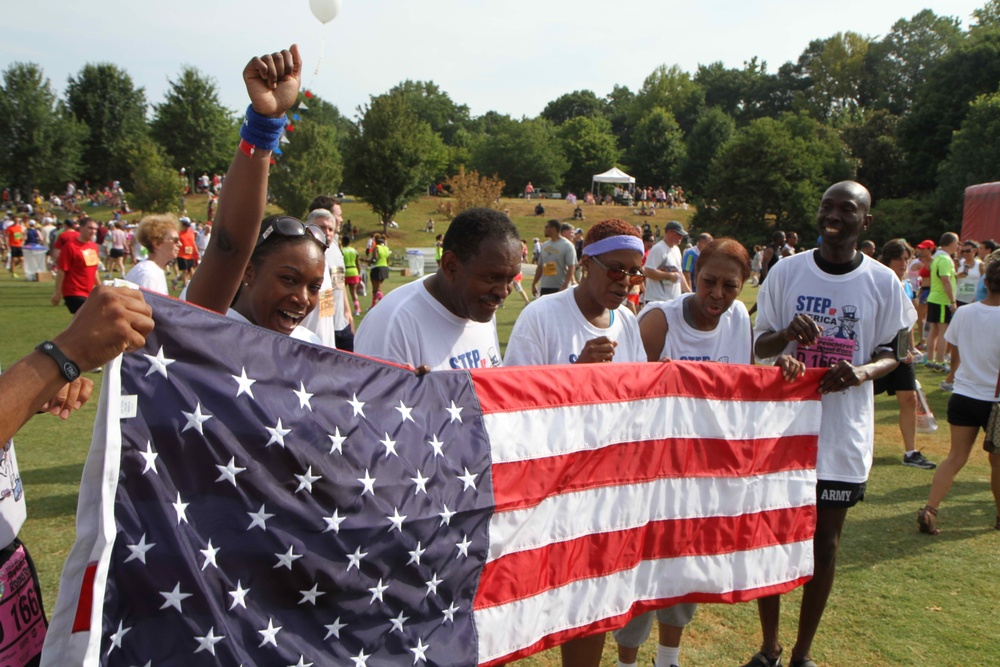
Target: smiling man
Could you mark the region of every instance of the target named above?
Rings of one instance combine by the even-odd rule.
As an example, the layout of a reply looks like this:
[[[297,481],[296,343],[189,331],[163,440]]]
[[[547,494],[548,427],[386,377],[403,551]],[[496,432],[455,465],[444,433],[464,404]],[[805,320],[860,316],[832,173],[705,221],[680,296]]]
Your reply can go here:
[[[452,221],[442,241],[442,256],[437,271],[426,278],[405,285],[390,292],[365,317],[357,331],[355,349],[360,354],[418,367],[426,366],[431,370],[466,369],[501,365],[500,350],[494,315],[510,293],[513,279],[521,270],[521,246],[518,230],[502,212],[480,208],[463,212]]]
[[[847,181],[835,184],[824,193],[816,219],[822,242],[819,249],[789,256],[774,264],[759,293],[754,352],[761,359],[773,358],[783,353],[794,355],[808,367],[828,369],[820,381],[822,412],[817,459],[816,526],[814,538],[814,577],[804,585],[797,640],[787,663],[794,667],[817,667],[811,658],[811,646],[833,584],[840,537],[848,509],[864,498],[866,482],[872,464],[874,403],[871,381],[892,371],[906,348],[898,349],[917,317],[895,273],[857,250],[858,236],[872,224],[870,193],[858,183]],[[778,635],[780,596],[758,599],[763,636],[762,648],[745,667],[774,667],[783,663]]]

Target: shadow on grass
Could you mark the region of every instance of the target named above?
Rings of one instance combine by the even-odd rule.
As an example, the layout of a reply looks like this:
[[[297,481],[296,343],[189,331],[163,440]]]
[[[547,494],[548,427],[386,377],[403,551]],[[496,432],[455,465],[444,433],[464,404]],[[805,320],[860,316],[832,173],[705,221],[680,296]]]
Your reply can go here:
[[[58,466],[54,466],[25,470],[21,471],[22,480],[25,486],[30,489],[32,485],[45,484],[79,484],[82,476],[83,463]]]
[[[849,518],[844,530],[850,548],[842,549],[838,556],[838,567],[847,570],[867,570],[880,563],[907,561],[920,552],[946,544],[954,544],[981,538],[987,532],[992,532],[992,518],[995,508],[987,486],[980,482],[956,480],[943,504],[938,524],[942,531],[938,536],[930,536],[919,532],[916,520],[918,510],[925,504],[930,485],[929,477],[925,485],[891,488],[884,494],[870,488],[863,505],[876,505],[861,517]]]
[[[28,510],[30,519],[42,519],[72,516],[76,515],[78,500],[78,494],[66,494],[29,497]]]

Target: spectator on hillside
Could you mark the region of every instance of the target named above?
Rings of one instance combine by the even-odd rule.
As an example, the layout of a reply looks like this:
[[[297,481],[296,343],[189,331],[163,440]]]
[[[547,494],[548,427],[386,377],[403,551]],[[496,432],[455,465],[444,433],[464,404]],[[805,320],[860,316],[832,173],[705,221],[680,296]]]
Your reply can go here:
[[[542,203],[540,201],[534,208],[534,214],[537,216],[545,216],[545,209]]]

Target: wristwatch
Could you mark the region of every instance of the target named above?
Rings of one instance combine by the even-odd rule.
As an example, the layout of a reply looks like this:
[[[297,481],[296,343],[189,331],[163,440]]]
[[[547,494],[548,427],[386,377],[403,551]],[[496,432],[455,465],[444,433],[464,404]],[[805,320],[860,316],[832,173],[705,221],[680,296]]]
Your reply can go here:
[[[79,377],[81,373],[78,365],[67,357],[55,344],[50,341],[45,341],[37,345],[35,349],[44,353],[51,357],[59,367],[62,377],[68,382],[73,382]]]

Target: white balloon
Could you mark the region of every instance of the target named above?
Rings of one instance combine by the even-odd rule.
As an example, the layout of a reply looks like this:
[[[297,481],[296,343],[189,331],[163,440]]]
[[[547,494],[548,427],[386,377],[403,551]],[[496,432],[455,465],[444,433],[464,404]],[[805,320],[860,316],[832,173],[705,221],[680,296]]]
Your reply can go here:
[[[325,24],[336,18],[341,8],[341,0],[310,0],[310,9],[316,18]]]

